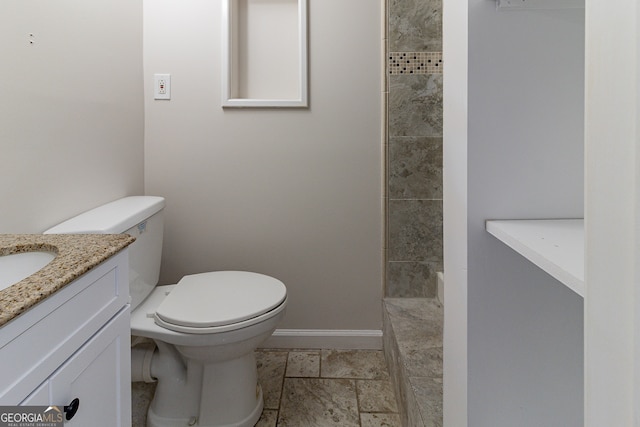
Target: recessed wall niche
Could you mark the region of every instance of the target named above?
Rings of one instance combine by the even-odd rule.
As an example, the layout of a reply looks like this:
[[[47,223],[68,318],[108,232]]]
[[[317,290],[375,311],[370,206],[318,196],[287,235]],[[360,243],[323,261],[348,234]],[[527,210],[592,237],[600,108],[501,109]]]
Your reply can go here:
[[[223,74],[222,107],[307,107],[307,0],[223,0],[223,43],[222,50]]]

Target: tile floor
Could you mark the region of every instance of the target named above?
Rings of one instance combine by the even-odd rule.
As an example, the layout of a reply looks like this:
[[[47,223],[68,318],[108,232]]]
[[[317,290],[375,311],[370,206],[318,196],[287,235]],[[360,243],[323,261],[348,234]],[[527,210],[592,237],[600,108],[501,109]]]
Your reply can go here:
[[[264,394],[264,412],[255,427],[401,427],[396,401],[384,356],[382,351],[360,350],[259,350],[256,354],[259,378]],[[145,427],[146,411],[155,389],[155,384],[133,383],[133,427]]]

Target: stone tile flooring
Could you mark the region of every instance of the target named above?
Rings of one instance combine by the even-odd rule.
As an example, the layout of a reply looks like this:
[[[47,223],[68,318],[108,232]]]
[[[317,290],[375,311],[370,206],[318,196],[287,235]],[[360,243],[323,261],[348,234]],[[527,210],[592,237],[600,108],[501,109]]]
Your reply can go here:
[[[256,427],[401,427],[396,400],[384,356],[382,351],[360,350],[258,350],[256,354],[259,378],[264,393],[264,411]],[[154,384],[133,383],[133,427],[145,427],[146,410],[153,396]]]

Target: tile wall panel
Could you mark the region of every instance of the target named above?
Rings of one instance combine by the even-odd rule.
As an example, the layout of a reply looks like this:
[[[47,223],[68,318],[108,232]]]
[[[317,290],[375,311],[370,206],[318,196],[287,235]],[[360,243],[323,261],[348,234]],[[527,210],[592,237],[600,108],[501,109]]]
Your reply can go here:
[[[395,75],[389,76],[389,136],[442,136],[442,100],[443,94],[442,90],[443,78],[442,74],[427,74],[425,75]]]
[[[394,199],[442,199],[443,192],[442,183],[442,137],[432,137],[410,136],[405,137],[391,136],[389,140],[389,198]]]
[[[390,261],[402,260],[407,261],[425,261],[438,262],[442,260],[442,200],[389,200],[389,232],[392,237],[389,243],[389,257]]]
[[[442,0],[388,0],[387,57],[387,134],[387,278],[386,297],[435,297],[437,285],[436,272],[442,270],[442,91],[443,80],[442,43]]]
[[[435,262],[389,261],[388,266],[388,277],[387,290],[389,294],[395,297],[412,298],[435,298],[437,293],[437,280],[436,273],[442,269],[441,263]]]
[[[389,51],[418,51],[425,52],[442,50],[442,0],[389,0]]]
[[[443,74],[443,68],[442,52],[390,52],[388,55],[388,74],[392,75],[401,74]]]

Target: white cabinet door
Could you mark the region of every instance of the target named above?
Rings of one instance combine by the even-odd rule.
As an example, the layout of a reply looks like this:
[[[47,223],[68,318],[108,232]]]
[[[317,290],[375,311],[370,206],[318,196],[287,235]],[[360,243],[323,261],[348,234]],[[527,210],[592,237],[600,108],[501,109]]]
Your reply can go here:
[[[130,362],[130,314],[128,309],[122,311],[84,345],[51,376],[48,381],[27,398],[22,404],[35,405],[51,405],[68,406],[75,398],[79,399],[78,410],[70,420],[65,422],[65,426],[120,427],[130,426],[131,421]],[[43,388],[48,389],[48,393],[43,392]]]
[[[49,380],[44,383],[28,396],[25,400],[20,403],[20,406],[38,406],[49,405]]]
[[[128,276],[128,251],[125,250],[89,271],[0,328],[0,405],[15,405],[25,400],[37,388],[47,380],[106,324],[126,306],[129,297]]]

